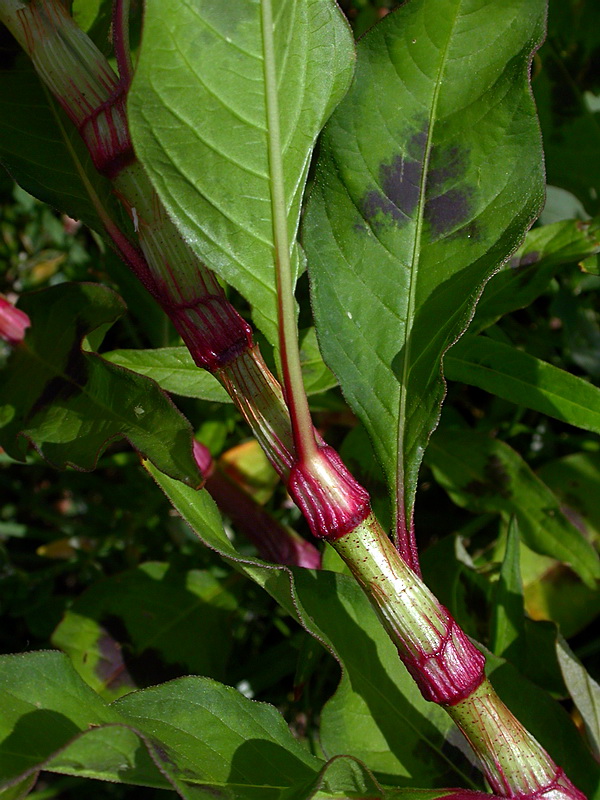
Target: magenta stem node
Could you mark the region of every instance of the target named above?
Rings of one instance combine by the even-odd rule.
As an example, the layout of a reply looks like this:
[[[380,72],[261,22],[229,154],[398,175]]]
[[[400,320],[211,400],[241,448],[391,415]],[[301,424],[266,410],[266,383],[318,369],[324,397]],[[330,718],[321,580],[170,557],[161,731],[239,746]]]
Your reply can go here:
[[[327,445],[319,445],[316,450],[316,454],[307,461],[298,462],[292,466],[288,481],[288,490],[307,520],[314,536],[335,541],[353,530],[365,520],[370,513],[369,494],[353,477],[333,448]]]

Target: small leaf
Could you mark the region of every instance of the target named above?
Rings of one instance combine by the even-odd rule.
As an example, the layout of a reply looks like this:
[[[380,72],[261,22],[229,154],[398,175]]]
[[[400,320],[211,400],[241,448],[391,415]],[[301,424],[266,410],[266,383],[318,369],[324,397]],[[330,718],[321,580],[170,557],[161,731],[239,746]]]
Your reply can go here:
[[[487,283],[470,327],[471,333],[476,333],[490,326],[505,314],[530,305],[548,286],[551,279],[562,265],[577,263],[600,250],[600,221],[565,220],[529,231],[522,246],[497,274]]]
[[[149,0],[146,4],[143,42],[129,102],[132,137],[137,152],[170,214],[199,258],[239,291],[251,303],[255,321],[273,345],[277,340],[277,311],[274,267],[271,183],[274,179],[268,155],[269,132],[266,115],[265,57],[261,27],[261,4],[272,3],[274,56],[278,85],[284,187],[283,192],[288,212],[288,232],[294,269],[300,268],[295,240],[303,192],[312,149],[321,127],[346,90],[352,74],[354,54],[350,29],[332,0],[269,0],[221,3],[210,0]]]
[[[490,636],[492,649],[495,654],[504,657],[520,668],[526,656],[523,650],[525,638],[525,617],[519,555],[519,530],[514,517],[509,524],[504,557],[496,586]]]
[[[98,354],[83,350],[82,342],[89,333],[112,323],[125,311],[122,301],[113,291],[96,284],[63,284],[21,297],[20,306],[31,318],[32,324],[23,343],[16,347],[7,365],[0,374],[2,405],[0,411],[0,441],[9,456],[23,461],[30,442],[47,461],[60,468],[71,466],[84,470],[94,469],[100,455],[111,440],[122,437],[173,476],[197,486],[201,480],[192,452],[192,432],[188,422],[152,381],[104,361]]]
[[[437,422],[444,389],[440,373],[441,355],[466,327],[484,283],[518,245],[541,206],[543,191],[542,151],[535,111],[528,87],[530,56],[543,37],[544,0],[491,1],[483,7],[475,0],[410,0],[385,18],[359,41],[356,80],[324,131],[315,182],[307,208],[302,241],[307,254],[317,332],[325,361],[337,376],[347,400],[369,431],[395,500],[397,528],[400,533],[410,527],[418,471],[429,436]]]
[[[182,346],[144,350],[117,350],[101,355],[106,360],[153,379],[164,390],[178,395],[197,398],[213,402],[228,403],[232,402],[226,391],[212,374],[199,368],[194,362],[187,348]]]
[[[600,389],[584,380],[512,346],[493,340],[486,336],[472,336],[467,334],[444,356],[444,373],[446,378],[475,386],[509,401],[540,412],[567,423],[600,434]]]
[[[600,576],[600,563],[597,553],[578,528],[565,517],[555,496],[534,474],[518,453],[503,442],[472,431],[442,428],[433,437],[427,455],[427,462],[433,470],[436,479],[458,505],[479,513],[492,511],[508,517],[515,515],[523,541],[534,551],[557,559],[567,564],[593,589]]]
[[[231,399],[216,378],[196,365],[186,347],[167,347],[149,350],[118,350],[101,354],[104,359],[151,378],[156,381],[163,390],[182,396],[197,398],[213,402],[232,403]],[[322,392],[336,385],[337,381],[323,361],[318,350],[314,328],[309,328],[301,336],[301,362],[306,392],[310,395]]]
[[[589,674],[579,660],[571,650],[564,638],[560,637],[557,642],[557,653],[563,676],[572,698],[584,722],[589,744],[596,758],[600,761],[600,686]]]

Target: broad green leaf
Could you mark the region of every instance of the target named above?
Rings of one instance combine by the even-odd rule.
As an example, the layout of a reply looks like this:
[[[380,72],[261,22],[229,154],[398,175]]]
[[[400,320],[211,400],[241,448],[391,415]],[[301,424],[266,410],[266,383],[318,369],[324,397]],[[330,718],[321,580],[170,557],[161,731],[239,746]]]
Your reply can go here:
[[[283,793],[313,782],[323,764],[294,739],[276,708],[249,700],[234,689],[206,678],[188,677],[130,694],[109,706],[79,678],[66,656],[52,651],[0,658],[0,759],[1,789],[39,769],[139,785],[176,789],[183,798],[210,800],[220,791],[233,800],[257,800],[281,797]]]
[[[121,221],[123,217],[112,192],[110,182],[96,172],[86,148],[74,126],[43,86],[28,58],[23,54],[15,54],[2,63],[9,65],[0,69],[0,103],[2,110],[0,117],[0,162],[23,188],[31,194],[76,219],[81,220],[98,232],[103,233],[104,229],[90,195],[90,188],[110,216]]]
[[[545,691],[520,674],[513,665],[486,651],[486,671],[495,689],[509,708],[550,754],[556,763],[560,765],[568,776],[589,800],[600,800],[600,767],[594,760],[572,720],[564,708]]]
[[[537,553],[550,556],[568,565],[593,589],[600,576],[600,563],[597,553],[578,528],[566,518],[556,497],[535,475],[517,452],[503,442],[473,431],[443,428],[433,436],[426,458],[438,482],[447,491],[454,502],[475,512],[495,512],[507,517],[516,516],[523,542]]]
[[[117,350],[101,355],[107,360],[155,380],[163,390],[176,394],[215,402],[228,403],[232,402],[230,397],[213,375],[197,367],[186,347],[171,347],[151,350]],[[306,392],[310,395],[322,392],[336,385],[337,381],[323,361],[318,350],[314,328],[310,328],[302,333],[300,341],[300,354]]]
[[[509,524],[505,553],[495,590],[493,614],[491,624],[491,648],[496,655],[506,658],[519,667],[525,662],[526,655],[524,651],[525,631],[525,620],[523,594],[519,556],[519,529],[514,517]]]
[[[288,231],[293,266],[298,270],[299,256],[295,242],[302,196],[312,149],[321,127],[346,90],[354,67],[351,31],[333,0],[237,0],[225,3],[212,0],[150,0],[146,3],[143,43],[129,102],[132,137],[138,154],[165,205],[196,254],[251,302],[255,321],[272,343],[278,341],[271,199],[272,175],[268,153],[269,144],[280,150],[283,160],[283,189],[288,215]],[[265,58],[277,74],[280,136],[266,122]],[[273,30],[263,30],[260,20],[264,8],[273,12]],[[274,53],[271,61],[268,44]]]
[[[557,654],[565,682],[573,700],[584,722],[589,744],[596,758],[600,762],[600,686],[589,674],[583,665],[571,650],[565,640],[561,637],[557,642]]]
[[[241,556],[226,536],[216,507],[206,492],[195,492],[146,465],[151,474],[177,510],[191,526],[202,541],[263,587],[296,619],[336,657],[344,671],[337,692],[324,708],[321,717],[321,744],[327,758],[340,754],[351,754],[366,763],[381,781],[402,785],[444,786],[457,784],[477,788],[469,777],[470,767],[461,754],[445,740],[452,725],[439,707],[425,701],[400,661],[396,650],[375,615],[366,597],[353,578],[326,570],[289,569]]]
[[[32,323],[23,342],[16,347],[7,365],[0,373],[0,444],[12,458],[23,461],[30,443],[49,462],[60,468],[71,466],[85,470],[94,469],[99,456],[110,441],[122,437],[171,475],[197,486],[201,478],[192,453],[192,431],[188,422],[152,381],[105,361],[95,353],[84,350],[82,342],[89,333],[111,325],[125,310],[122,301],[113,291],[96,284],[63,284],[23,296],[19,307],[30,316]]]
[[[561,265],[577,263],[600,251],[600,225],[598,219],[591,221],[567,220],[533,229],[527,235],[523,244],[506,265],[487,283],[470,327],[472,333],[478,332],[493,324],[503,315],[529,305],[547,288],[552,277]]]
[[[228,581],[229,587],[206,571],[190,570],[184,573],[166,564],[151,562],[93,585],[71,605],[52,637],[52,643],[69,655],[75,667],[84,680],[106,699],[115,699],[133,688],[155,682],[154,674],[161,663],[167,671],[170,665],[187,672],[222,679],[232,640],[231,627],[237,603],[232,589],[238,575]]]
[[[493,0],[482,5],[478,0],[410,0],[381,21],[360,41],[356,81],[324,131],[315,182],[308,207],[302,242],[307,253],[317,331],[324,358],[338,378],[346,398],[367,427],[395,498],[397,528],[410,525],[418,470],[430,432],[436,425],[444,390],[439,369],[443,353],[465,328],[486,280],[516,248],[540,208],[544,191],[540,135],[528,82],[530,59],[543,34],[544,0]]]
[[[191,677],[169,682],[160,686],[130,694],[116,702],[114,706],[135,728],[148,733],[164,748],[164,758],[175,762],[180,783],[205,784],[207,790],[191,797],[214,797],[214,790],[221,787],[228,788],[234,798],[279,798],[286,789],[310,780],[322,762],[310,754],[291,734],[283,718],[274,707],[249,700],[234,689],[205,678]]]
[[[486,336],[472,336],[467,334],[444,355],[444,374],[446,378],[475,386],[512,402],[548,415],[556,419],[589,431],[600,433],[600,389],[584,380],[512,346],[493,340]]]

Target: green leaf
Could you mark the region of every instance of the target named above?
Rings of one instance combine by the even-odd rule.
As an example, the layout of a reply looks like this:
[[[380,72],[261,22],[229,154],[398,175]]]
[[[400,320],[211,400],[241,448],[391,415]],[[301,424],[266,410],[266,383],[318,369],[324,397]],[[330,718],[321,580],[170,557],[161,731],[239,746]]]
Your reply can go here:
[[[179,512],[203,542],[264,588],[310,633],[334,655],[344,669],[337,692],[322,711],[321,742],[326,758],[349,753],[365,762],[380,780],[401,785],[441,786],[459,784],[477,788],[469,778],[470,767],[458,750],[453,749],[446,739],[452,725],[442,709],[425,701],[400,661],[396,650],[378,620],[366,597],[353,578],[326,570],[317,571],[286,568],[240,556],[226,535],[217,509],[207,492],[195,492],[146,465],[152,476]]]
[[[534,229],[528,233],[523,244],[506,265],[487,283],[470,327],[472,333],[478,332],[493,324],[503,315],[529,305],[546,289],[552,277],[561,266],[582,261],[600,250],[600,225],[598,220],[585,222],[578,220],[566,220]]]
[[[169,347],[149,350],[117,350],[101,355],[106,360],[151,378],[156,381],[163,390],[179,395],[197,398],[213,402],[232,403],[231,399],[216,378],[196,365],[186,347]],[[300,354],[306,392],[311,395],[323,392],[337,384],[336,380],[321,358],[316,340],[315,328],[309,328],[302,332],[300,340]]]
[[[272,4],[275,69],[278,82],[285,199],[288,212],[288,232],[294,269],[300,267],[296,238],[302,196],[312,149],[323,124],[348,87],[353,65],[353,48],[350,30],[333,0],[270,0],[224,3],[213,0],[150,0],[146,4],[142,49],[129,101],[131,130],[135,148],[165,205],[196,254],[251,302],[255,321],[273,345],[277,340],[277,309],[274,270],[271,183],[273,179],[268,156],[269,131],[266,117],[263,39],[261,29],[261,4]]]
[[[151,562],[93,585],[71,605],[52,637],[52,644],[68,654],[82,678],[103,697],[112,700],[140,686],[155,682],[154,674],[162,661],[163,671],[173,665],[184,671],[222,679],[232,642],[231,625],[237,604],[231,590],[207,571],[193,570],[183,573],[167,564]]]
[[[483,284],[518,245],[542,204],[543,186],[541,141],[528,85],[530,57],[543,35],[544,0],[493,0],[482,7],[478,0],[411,0],[386,17],[360,41],[356,81],[324,131],[314,188],[308,207],[303,239],[308,261],[317,331],[325,360],[338,377],[345,396],[368,429],[395,499],[398,528],[410,525],[418,471],[430,432],[436,425],[444,390],[440,374],[441,355],[466,327]]]
[[[0,658],[0,773],[3,778],[0,789],[39,769],[139,785],[176,789],[183,798],[210,800],[220,790],[233,800],[257,800],[280,797],[282,793],[314,781],[323,762],[311,755],[294,739],[280,714],[272,706],[248,700],[235,690],[206,678],[188,677],[130,694],[109,706],[78,677],[66,656],[52,651]]]
[[[577,527],[566,518],[556,497],[535,475],[517,452],[503,442],[472,431],[442,428],[433,436],[426,458],[437,480],[456,504],[477,513],[495,512],[507,517],[515,516],[524,543],[537,553],[553,557],[567,564],[593,589],[600,576],[600,562],[596,552]]]
[[[337,385],[337,379],[325,364],[319,350],[315,327],[310,327],[300,332],[300,358],[306,394],[309,396],[323,392]]]
[[[556,419],[589,431],[600,433],[600,389],[584,380],[512,346],[493,340],[486,336],[476,336],[466,335],[444,355],[444,374],[446,378],[475,386],[512,402],[548,415]]]
[[[122,437],[172,476],[196,486],[201,482],[201,477],[192,454],[192,432],[188,422],[153,382],[105,361],[95,353],[84,350],[82,342],[88,334],[114,322],[125,310],[121,299],[111,290],[96,284],[63,284],[23,296],[19,307],[30,316],[32,324],[23,343],[16,347],[7,365],[0,373],[0,441],[9,456],[23,461],[30,442],[47,461],[60,468],[71,466],[85,470],[94,469],[99,456],[111,440]]]
[[[74,126],[42,85],[29,59],[23,53],[14,54],[11,65],[0,69],[0,104],[3,110],[0,120],[0,162],[23,188],[31,194],[74,218],[82,221],[102,235],[104,228],[90,195],[88,186],[96,193],[98,200],[112,218],[122,221],[123,217],[111,189],[110,182],[96,172],[87,150]]]
[[[590,746],[596,758],[600,761],[600,686],[589,674],[579,660],[571,650],[565,640],[561,637],[557,642],[557,653],[563,676],[572,698],[584,722],[586,732]]]
[[[520,569],[519,529],[514,517],[509,524],[505,553],[496,587],[490,637],[492,650],[496,655],[505,657],[518,667],[525,661],[526,654],[523,650],[525,635],[525,621],[523,591]]]
[[[212,374],[199,368],[194,362],[187,348],[182,346],[145,350],[117,350],[101,355],[106,360],[153,379],[163,390],[183,396],[197,398],[213,402],[227,403],[232,402],[226,391]]]

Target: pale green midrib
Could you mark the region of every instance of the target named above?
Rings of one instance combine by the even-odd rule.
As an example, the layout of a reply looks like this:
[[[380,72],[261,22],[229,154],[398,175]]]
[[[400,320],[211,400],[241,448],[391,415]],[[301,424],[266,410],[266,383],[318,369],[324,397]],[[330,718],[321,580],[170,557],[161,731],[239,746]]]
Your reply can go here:
[[[396,466],[396,495],[394,528],[398,530],[398,521],[403,517],[407,531],[410,526],[410,521],[407,517],[407,493],[405,463],[405,419],[407,411],[407,382],[410,369],[411,341],[412,327],[414,319],[418,271],[415,267],[418,263],[420,256],[425,207],[425,195],[428,167],[432,146],[433,133],[438,102],[441,89],[441,79],[446,66],[449,48],[460,11],[462,0],[458,0],[457,8],[439,64],[428,123],[427,141],[419,190],[418,212],[410,270],[409,294],[405,328],[405,353],[401,377],[397,435],[398,444]]]
[[[288,232],[287,211],[279,118],[278,83],[277,79],[273,35],[274,30],[271,0],[261,0],[261,25],[264,62],[266,117],[269,163],[269,179],[273,220],[273,230],[280,355],[283,381],[292,424],[293,436],[299,458],[312,455],[316,449],[311,416],[304,387],[300,360]]]

